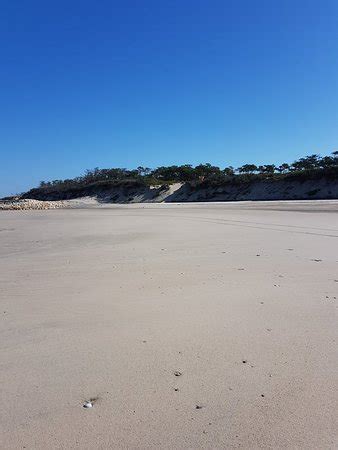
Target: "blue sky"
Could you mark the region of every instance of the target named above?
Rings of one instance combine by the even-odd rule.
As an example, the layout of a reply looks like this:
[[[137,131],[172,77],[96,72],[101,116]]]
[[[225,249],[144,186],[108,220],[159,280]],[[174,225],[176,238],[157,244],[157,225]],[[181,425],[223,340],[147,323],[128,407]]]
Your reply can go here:
[[[265,163],[290,161],[310,153],[326,154],[338,148],[338,2],[334,0],[309,1],[299,0],[262,1],[258,0],[176,0],[66,1],[2,0],[0,7],[0,153],[0,196],[20,192],[44,180],[66,178],[76,176],[93,167],[130,167],[208,162],[222,166],[232,165],[237,166],[245,162]]]

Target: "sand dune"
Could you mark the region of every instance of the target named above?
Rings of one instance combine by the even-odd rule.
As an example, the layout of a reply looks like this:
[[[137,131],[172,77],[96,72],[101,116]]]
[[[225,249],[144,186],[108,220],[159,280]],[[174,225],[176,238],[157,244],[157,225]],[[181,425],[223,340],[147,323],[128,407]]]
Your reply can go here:
[[[0,211],[1,376],[0,447],[4,449],[189,448],[264,448],[337,449],[338,366],[337,362],[338,232],[338,201],[302,202],[246,202],[222,204],[148,204],[37,211]],[[85,402],[90,402],[92,407],[84,409]]]

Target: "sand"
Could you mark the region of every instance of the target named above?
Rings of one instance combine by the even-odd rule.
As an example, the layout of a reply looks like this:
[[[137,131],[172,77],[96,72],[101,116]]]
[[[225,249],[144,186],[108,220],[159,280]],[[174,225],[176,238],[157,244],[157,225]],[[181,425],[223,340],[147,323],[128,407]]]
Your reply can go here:
[[[0,213],[0,339],[1,353],[0,449],[17,449],[198,448],[277,448],[332,449],[338,447],[337,392],[338,209],[338,201],[303,202],[261,202],[218,204],[174,204],[109,206],[64,210],[30,211],[4,211]],[[92,402],[92,408],[82,408],[85,401]]]

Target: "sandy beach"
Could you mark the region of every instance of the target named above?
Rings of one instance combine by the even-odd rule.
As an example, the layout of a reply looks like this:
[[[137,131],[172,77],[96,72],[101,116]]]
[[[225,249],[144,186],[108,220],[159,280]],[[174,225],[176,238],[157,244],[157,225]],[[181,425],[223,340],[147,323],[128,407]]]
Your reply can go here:
[[[242,448],[247,449],[333,449],[338,447],[338,362],[337,353],[338,331],[337,315],[338,277],[338,201],[265,202],[111,205],[40,211],[0,211],[0,334],[1,370],[0,449],[141,449],[145,448],[198,449]],[[83,408],[85,401],[92,403],[92,408]]]

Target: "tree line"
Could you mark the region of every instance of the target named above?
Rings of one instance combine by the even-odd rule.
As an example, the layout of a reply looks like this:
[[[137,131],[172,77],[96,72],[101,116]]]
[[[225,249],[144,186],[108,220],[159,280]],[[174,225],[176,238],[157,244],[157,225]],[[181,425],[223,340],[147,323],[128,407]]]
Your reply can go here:
[[[84,186],[95,183],[114,182],[120,182],[132,180],[141,182],[147,184],[155,184],[175,182],[191,182],[211,180],[216,181],[228,180],[232,178],[243,176],[249,177],[254,175],[266,178],[293,173],[298,173],[316,170],[326,169],[338,166],[338,151],[334,151],[331,155],[322,157],[316,153],[299,159],[290,164],[284,163],[278,166],[271,164],[261,165],[249,164],[245,164],[237,168],[230,166],[223,168],[209,164],[211,163],[201,164],[194,167],[188,164],[184,165],[161,166],[154,169],[140,166],[135,169],[130,170],[123,168],[116,168],[104,169],[96,168],[86,171],[84,175],[71,179],[47,181],[41,181],[39,188],[45,189],[56,188],[64,188],[80,186]]]

